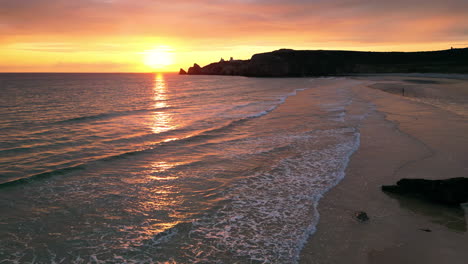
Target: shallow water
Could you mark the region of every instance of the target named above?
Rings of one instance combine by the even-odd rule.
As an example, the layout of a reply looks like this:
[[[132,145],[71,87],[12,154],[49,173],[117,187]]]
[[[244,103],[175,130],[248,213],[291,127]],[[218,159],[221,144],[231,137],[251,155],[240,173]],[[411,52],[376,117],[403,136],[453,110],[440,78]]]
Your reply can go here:
[[[294,263],[305,240],[313,231],[318,220],[317,203],[322,195],[342,179],[349,157],[359,146],[359,120],[363,117],[347,115],[346,109],[354,100],[349,88],[361,82],[343,78],[266,79],[222,76],[187,76],[151,74],[0,74],[1,102],[0,167],[0,263],[36,263],[150,263],[165,262],[188,263],[227,263],[239,262]]]

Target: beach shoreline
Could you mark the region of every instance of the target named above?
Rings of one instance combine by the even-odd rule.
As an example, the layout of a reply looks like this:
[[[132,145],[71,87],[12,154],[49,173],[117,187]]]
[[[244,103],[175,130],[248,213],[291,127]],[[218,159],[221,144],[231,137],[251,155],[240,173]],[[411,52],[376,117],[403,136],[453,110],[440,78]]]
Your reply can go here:
[[[443,78],[407,77],[372,76],[374,77],[354,77],[365,83],[352,88],[358,99],[346,109],[351,116],[368,111],[360,126],[361,146],[353,155],[347,169],[345,178],[320,200],[318,208],[320,218],[316,231],[309,239],[302,251],[299,263],[464,263],[468,257],[466,245],[468,238],[464,213],[461,208],[450,208],[429,204],[415,200],[389,196],[380,190],[381,185],[395,184],[400,178],[415,178],[438,179],[467,176],[468,152],[468,120],[462,109],[457,111],[429,103],[424,100],[449,94],[446,99],[458,96],[463,106],[468,85],[466,80],[451,80]],[[400,89],[403,83],[412,87],[412,98],[408,99],[397,93],[391,94],[386,89]],[[360,222],[354,218],[357,211],[366,211],[370,218],[369,222]],[[449,92],[444,91],[444,85],[449,87]],[[373,104],[374,109],[363,109]]]

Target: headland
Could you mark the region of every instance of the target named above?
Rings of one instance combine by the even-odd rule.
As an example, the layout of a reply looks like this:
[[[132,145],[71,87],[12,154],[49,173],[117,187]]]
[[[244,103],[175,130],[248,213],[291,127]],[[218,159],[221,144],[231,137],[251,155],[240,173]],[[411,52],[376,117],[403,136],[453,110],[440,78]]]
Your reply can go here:
[[[223,60],[201,67],[196,63],[186,71],[181,69],[179,74],[200,75],[231,75],[255,77],[295,77],[341,75],[377,73],[468,73],[468,48],[452,49],[447,50],[414,52],[376,52],[320,50],[301,50],[283,49],[254,55],[248,60]]]

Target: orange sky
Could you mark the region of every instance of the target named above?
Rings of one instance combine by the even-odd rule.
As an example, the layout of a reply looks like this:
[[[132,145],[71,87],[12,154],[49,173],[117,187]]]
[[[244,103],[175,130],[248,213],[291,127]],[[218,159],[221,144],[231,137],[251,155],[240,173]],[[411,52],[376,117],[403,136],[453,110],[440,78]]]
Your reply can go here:
[[[287,1],[271,0],[199,0],[195,1],[115,0],[0,0],[0,72],[126,72],[177,71],[181,67],[186,68],[196,62],[202,65],[224,58],[249,59],[254,53],[270,51],[281,48],[306,49],[340,49],[392,51],[434,50],[468,46],[468,0],[291,0]],[[162,62],[158,55],[166,58]]]

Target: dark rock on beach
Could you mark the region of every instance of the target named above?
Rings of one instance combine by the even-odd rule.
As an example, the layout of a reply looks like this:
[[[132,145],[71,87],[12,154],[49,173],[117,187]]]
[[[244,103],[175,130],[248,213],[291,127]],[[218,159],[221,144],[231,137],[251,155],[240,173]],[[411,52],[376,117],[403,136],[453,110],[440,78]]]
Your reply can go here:
[[[428,201],[451,205],[458,205],[462,203],[468,202],[468,178],[458,177],[460,178],[454,178],[443,180],[410,179],[402,179],[398,181],[396,185],[382,186],[382,190],[386,192],[410,196],[420,198]]]
[[[188,69],[188,74],[221,75],[235,75],[257,77],[290,77],[317,76],[372,73],[409,73],[413,72],[426,73],[430,72],[447,73],[468,73],[468,48],[424,52],[372,52],[350,51],[310,50],[302,50],[282,49],[271,52],[262,53],[253,55],[250,60],[236,60],[232,59],[228,61],[223,60],[201,67],[196,64]]]
[[[426,232],[432,232],[432,230],[430,229],[422,228],[418,230],[420,230]]]
[[[355,215],[355,218],[361,222],[364,222],[369,220],[370,219],[366,212],[360,211],[361,212],[357,212]]]

